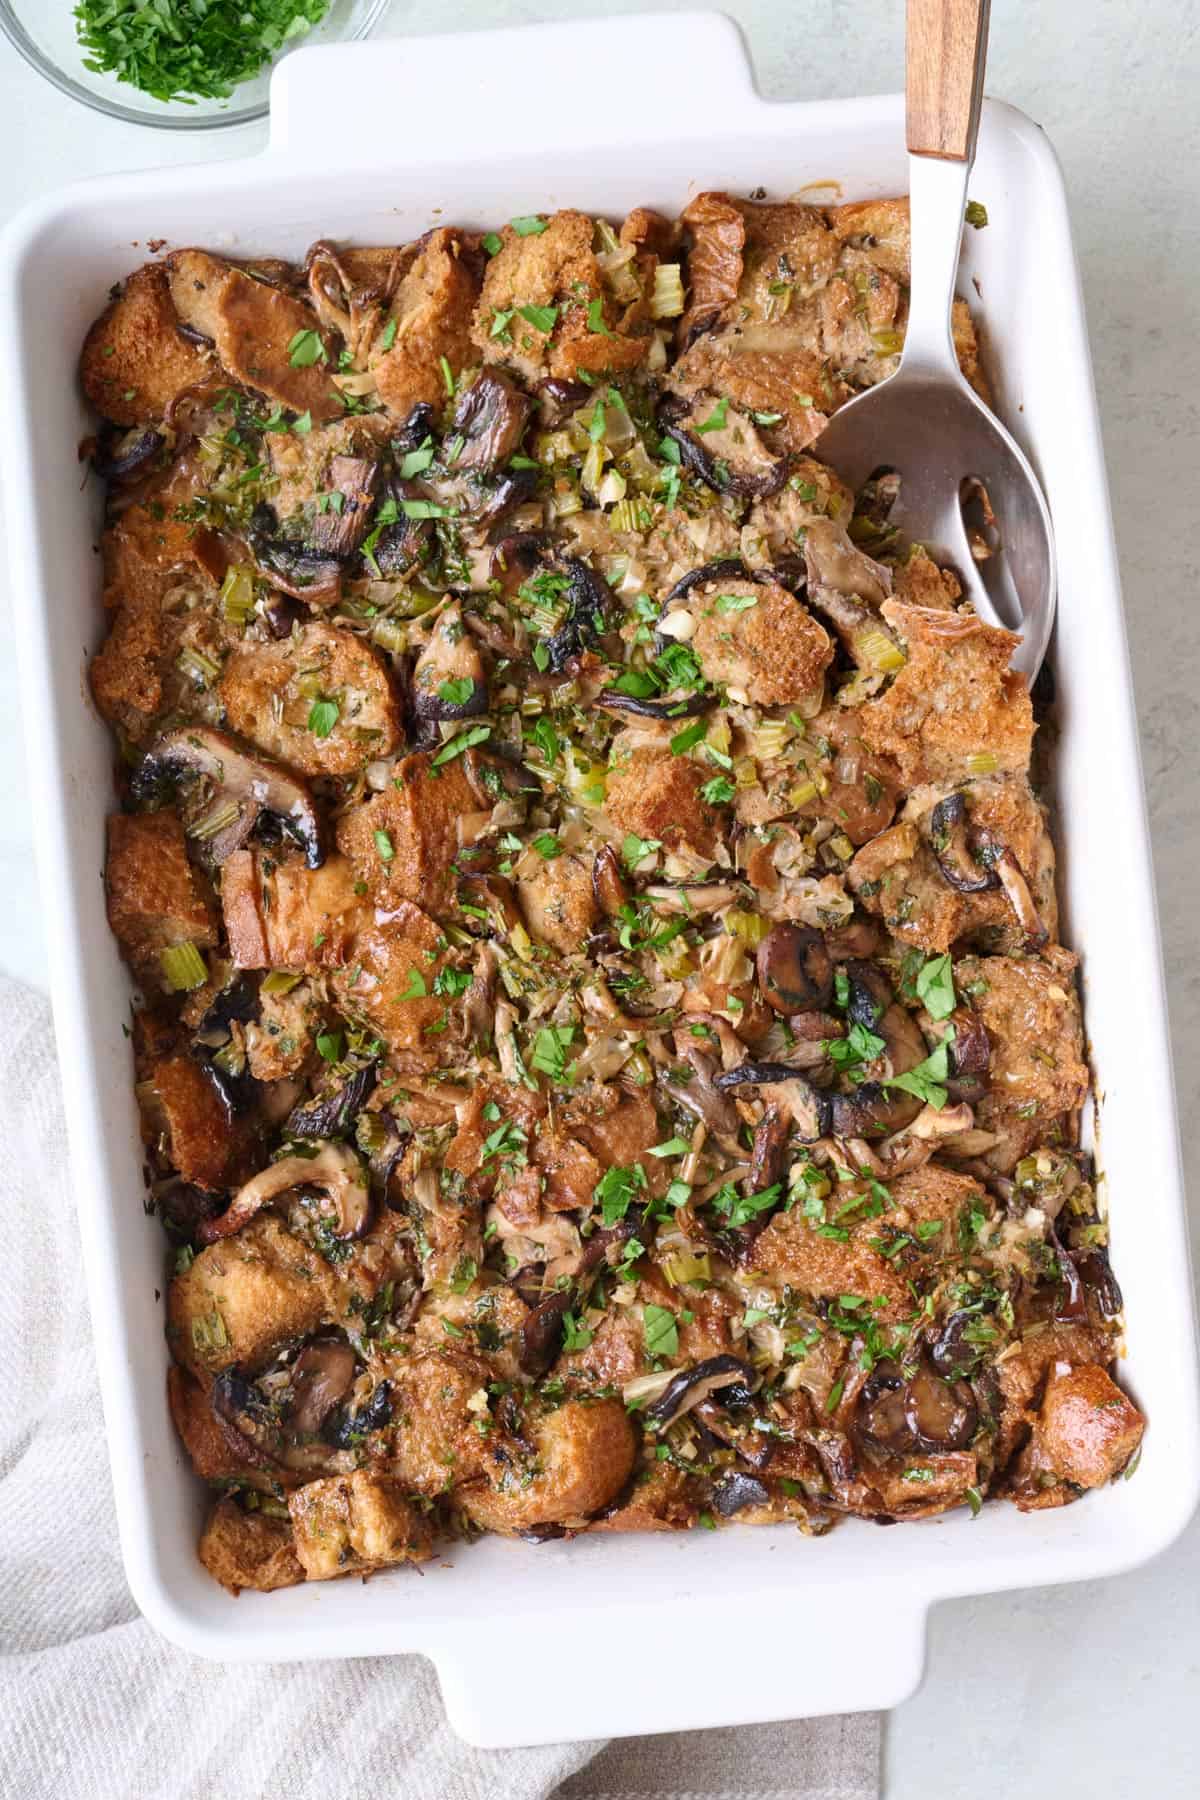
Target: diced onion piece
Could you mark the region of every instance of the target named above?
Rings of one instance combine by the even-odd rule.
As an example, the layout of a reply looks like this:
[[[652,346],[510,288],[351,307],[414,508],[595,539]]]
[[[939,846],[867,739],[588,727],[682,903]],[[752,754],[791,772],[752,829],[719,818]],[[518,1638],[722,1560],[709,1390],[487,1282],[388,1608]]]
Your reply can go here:
[[[884,354],[896,354],[902,349],[904,341],[904,332],[891,328],[882,328],[872,331],[870,335],[875,348]]]
[[[595,492],[597,500],[601,507],[614,506],[625,499],[626,487],[625,478],[615,469],[609,469]]]
[[[178,992],[189,991],[204,985],[208,978],[208,972],[203,958],[193,941],[166,947],[158,953],[164,979],[169,989]]]
[[[740,757],[734,760],[733,772],[736,786],[741,789],[750,789],[759,785],[759,779],[757,765],[753,757]]]
[[[684,310],[685,300],[680,263],[661,263],[656,267],[654,290],[651,301],[651,315],[655,320],[680,317]]]

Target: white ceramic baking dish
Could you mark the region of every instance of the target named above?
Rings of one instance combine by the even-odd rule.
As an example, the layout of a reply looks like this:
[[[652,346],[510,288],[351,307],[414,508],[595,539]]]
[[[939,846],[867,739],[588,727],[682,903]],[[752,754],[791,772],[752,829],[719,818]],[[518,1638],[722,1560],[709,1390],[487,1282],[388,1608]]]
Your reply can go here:
[[[437,1663],[452,1725],[476,1744],[501,1745],[726,1724],[896,1704],[920,1679],[926,1612],[938,1598],[1124,1571],[1162,1549],[1182,1528],[1196,1501],[1200,1452],[1192,1308],[1157,926],[1121,603],[1081,301],[1060,172],[1042,131],[1004,105],[986,107],[972,192],[987,204],[990,227],[967,233],[963,286],[983,319],[1002,412],[1039,468],[1056,518],[1061,611],[1054,655],[1063,735],[1057,769],[1066,935],[1084,954],[1087,1014],[1101,1098],[1100,1135],[1129,1334],[1125,1379],[1152,1419],[1137,1477],[1066,1509],[1023,1517],[1004,1504],[884,1532],[853,1520],[818,1542],[785,1528],[587,1539],[535,1548],[492,1540],[449,1554],[426,1572],[230,1599],[200,1568],[194,1550],[204,1497],[182,1456],[164,1406],[163,1237],[145,1211],[127,1037],[128,981],[106,927],[101,872],[113,747],[86,694],[85,659],[101,637],[94,487],[82,492],[75,447],[88,425],[73,376],[78,347],[108,288],[159,240],[295,257],[318,235],[395,243],[442,219],[475,225],[569,203],[616,216],[639,201],[673,212],[705,186],[787,195],[813,182],[837,181],[846,199],[887,195],[905,188],[902,103],[898,98],[780,105],[757,96],[737,28],[713,14],[576,24],[295,53],[274,77],[270,151],[250,160],[92,180],[40,202],[8,231],[0,266],[6,508],[57,1028],[123,1552],[132,1589],[147,1618],[180,1646],[222,1660],[426,1653]]]

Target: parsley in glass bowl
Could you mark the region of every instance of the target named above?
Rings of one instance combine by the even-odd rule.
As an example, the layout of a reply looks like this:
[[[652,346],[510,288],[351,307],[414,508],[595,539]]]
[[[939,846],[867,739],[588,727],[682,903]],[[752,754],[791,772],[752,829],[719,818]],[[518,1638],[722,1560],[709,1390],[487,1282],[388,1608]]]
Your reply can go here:
[[[267,115],[270,71],[279,56],[302,44],[327,44],[364,38],[387,11],[389,0],[331,0],[317,23],[303,34],[287,38],[279,49],[271,48],[293,17],[320,11],[316,4],[289,6],[285,0],[249,0],[245,11],[262,15],[261,36],[247,60],[258,71],[237,83],[229,94],[200,94],[192,99],[158,99],[147,87],[169,92],[180,60],[173,52],[169,31],[162,32],[160,53],[152,30],[137,33],[137,57],[123,58],[120,48],[120,0],[0,0],[0,26],[25,59],[60,91],[98,111],[127,122],[177,130],[202,130],[244,124]],[[124,65],[125,73],[136,77],[139,83],[85,65],[96,58],[78,39],[75,12],[77,2],[93,39],[109,47],[100,60]],[[222,78],[234,65],[233,58],[216,50],[207,69],[197,69],[197,85],[210,88],[222,85]],[[174,0],[142,0],[142,5],[169,17],[176,11],[184,17],[191,8]],[[111,21],[115,15],[119,31],[114,35]]]

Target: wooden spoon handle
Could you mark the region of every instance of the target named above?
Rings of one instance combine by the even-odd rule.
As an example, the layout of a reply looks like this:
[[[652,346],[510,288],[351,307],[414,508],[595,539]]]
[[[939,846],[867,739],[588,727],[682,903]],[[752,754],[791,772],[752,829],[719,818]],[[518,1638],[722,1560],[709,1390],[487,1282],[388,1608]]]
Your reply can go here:
[[[907,106],[907,146],[910,153],[961,162],[973,161],[983,89],[990,0],[907,0],[906,94]]]

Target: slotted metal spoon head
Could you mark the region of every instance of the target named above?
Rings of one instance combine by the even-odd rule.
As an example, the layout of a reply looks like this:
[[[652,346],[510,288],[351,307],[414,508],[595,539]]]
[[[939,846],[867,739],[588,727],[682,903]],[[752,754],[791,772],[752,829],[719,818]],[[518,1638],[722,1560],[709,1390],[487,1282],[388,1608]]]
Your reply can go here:
[[[900,477],[899,494],[888,521],[954,569],[981,618],[1022,634],[1012,665],[1032,683],[1044,656],[1053,622],[1057,585],[1052,525],[1040,484],[1023,452],[961,374],[951,334],[951,316],[970,170],[974,152],[986,41],[987,7],[978,3],[942,10],[931,0],[910,0],[908,53],[911,241],[910,311],[901,362],[894,376],[840,408],[813,448],[855,489],[883,468]],[[941,46],[929,109],[923,109],[921,52],[929,49],[927,27],[931,6],[938,25],[961,9],[972,15],[973,39]],[[973,512],[973,534],[991,553],[977,562],[964,518],[964,501]],[[983,487],[995,524],[979,516],[978,488]],[[962,101],[961,117],[947,101],[957,90]],[[958,59],[958,88],[946,65]]]

